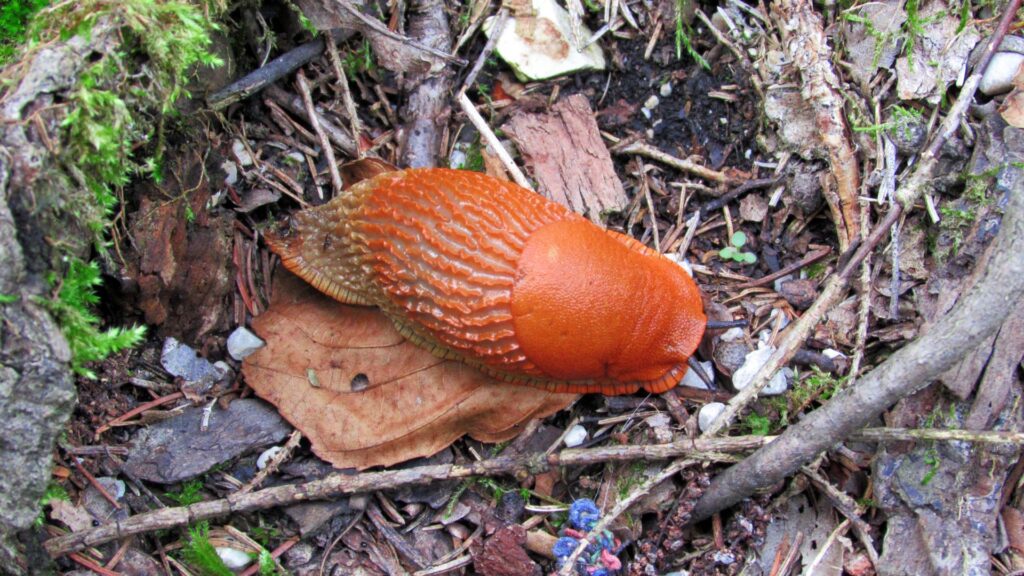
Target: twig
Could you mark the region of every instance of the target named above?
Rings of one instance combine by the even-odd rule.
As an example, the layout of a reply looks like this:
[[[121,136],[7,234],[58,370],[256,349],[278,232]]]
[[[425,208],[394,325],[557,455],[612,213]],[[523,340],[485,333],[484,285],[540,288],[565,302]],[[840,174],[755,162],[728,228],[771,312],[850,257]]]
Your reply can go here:
[[[133,417],[155,407],[171,402],[184,397],[184,393],[176,392],[151,401],[138,406],[105,424],[100,426],[96,431],[95,436],[98,439],[101,434],[113,427],[121,425]]]
[[[832,252],[831,247],[824,247],[805,256],[800,260],[790,264],[771,274],[752,281],[739,284],[733,287],[735,289],[743,289],[761,286],[772,283],[776,280],[810,265],[827,256]]]
[[[361,146],[359,144],[362,128],[354,100],[352,97],[346,73],[336,46],[330,42],[327,47],[330,61],[335,72],[338,88],[341,94],[344,107],[349,118],[350,128],[352,136],[356,143],[357,151],[357,157],[362,158]]]
[[[728,183],[732,181],[726,174],[684,159],[677,158],[645,143],[636,142],[622,148],[612,149],[615,153],[624,155],[635,154],[660,162],[678,170],[715,182]]]
[[[329,171],[335,196],[340,195],[343,185],[333,148],[326,133],[321,126],[314,106],[309,85],[304,73],[300,70],[296,78],[296,84],[303,102],[310,124],[317,136],[325,156]]]
[[[582,466],[616,460],[659,459],[687,456],[690,461],[722,461],[730,458],[722,453],[752,450],[770,441],[771,437],[740,437],[685,440],[670,444],[651,446],[617,446],[589,449],[568,449],[554,455],[532,454],[514,457],[500,457],[462,465],[456,464],[424,466],[406,469],[348,475],[337,474],[306,483],[271,487],[245,494],[231,494],[222,499],[202,502],[188,506],[161,509],[49,540],[45,544],[47,551],[56,556],[132,535],[165,528],[171,528],[210,518],[333,497],[343,494],[362,493],[415,484],[425,484],[439,480],[508,474],[523,470],[539,474],[556,466]]]
[[[345,29],[336,29],[326,36],[301,45],[285,53],[249,74],[208,96],[207,105],[214,110],[219,110],[251,96],[309,62],[324,52],[326,44],[341,42],[353,35],[354,31]]]
[[[502,7],[495,16],[493,27],[492,25],[490,36],[484,46],[473,67],[465,79],[458,94],[463,94],[475,83],[476,79],[486,62],[503,31],[507,21],[509,9]]]
[[[498,156],[506,169],[518,185],[529,190],[534,190],[532,185],[514,161],[474,106],[465,93],[460,93],[457,98],[460,105],[467,117]]]
[[[765,100],[761,81],[756,68],[753,65],[745,52],[739,48],[717,28],[700,8],[697,8],[695,14],[705,25],[718,42],[726,47],[742,64],[748,72],[751,82],[761,101]]]
[[[863,512],[862,508],[847,494],[833,486],[823,475],[805,465],[801,471],[817,488],[823,492],[837,510],[851,523],[858,538],[864,547],[873,566],[877,566],[879,559],[870,530],[870,526],[860,517]]]
[[[294,448],[298,446],[302,438],[302,433],[296,429],[292,433],[287,441],[281,449],[265,465],[254,477],[237,491],[237,493],[245,493],[250,492],[260,485],[261,485],[268,475],[277,471],[280,464],[286,460],[290,455]]]
[[[354,157],[358,155],[358,147],[353,139],[325,117],[317,111],[316,116],[322,128],[327,134],[329,139],[347,155]],[[300,97],[289,94],[277,86],[268,86],[265,91],[267,96],[297,116],[302,116],[306,114],[305,106]]]

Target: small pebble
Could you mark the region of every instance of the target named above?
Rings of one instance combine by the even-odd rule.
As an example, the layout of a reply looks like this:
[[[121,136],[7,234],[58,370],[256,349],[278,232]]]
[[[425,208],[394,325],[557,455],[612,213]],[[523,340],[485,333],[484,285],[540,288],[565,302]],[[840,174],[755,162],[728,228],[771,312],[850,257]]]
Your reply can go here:
[[[229,355],[236,360],[241,361],[259,349],[265,346],[265,342],[243,326],[240,326],[232,332],[227,341],[227,346]]]
[[[822,350],[822,354],[828,358],[834,360],[838,358],[846,358],[846,355],[839,351],[831,348],[826,349]]]
[[[237,139],[232,142],[232,152],[239,164],[243,167],[251,166],[253,163],[253,158],[240,140]]]
[[[1009,91],[1013,86],[1013,80],[1024,60],[1024,54],[1012,52],[997,52],[993,56],[989,65],[979,84],[979,90],[989,96],[999,95]]]
[[[652,110],[658,106],[660,102],[659,97],[652,95],[645,101],[643,107],[647,109]]]
[[[698,426],[702,432],[708,429],[712,423],[726,408],[725,404],[717,402],[712,402],[703,406],[698,413]]]
[[[234,186],[238,180],[238,169],[236,164],[229,160],[225,160],[221,165],[222,171],[223,169],[226,175],[223,182],[226,186]]]
[[[660,88],[659,92],[662,97],[667,97],[671,95],[673,89],[671,83],[664,83]]]
[[[217,554],[223,562],[226,567],[231,570],[239,570],[244,568],[252,562],[252,557],[243,551],[228,547],[216,547],[215,549]]]
[[[697,374],[695,370],[687,370],[681,382],[681,385],[687,387],[697,389],[709,389],[705,383]],[[698,362],[708,377],[714,382],[714,377],[713,362],[710,361]]]
[[[261,453],[257,459],[256,464],[257,469],[263,470],[272,459],[284,449],[280,446],[272,446]]]
[[[727,342],[731,342],[745,339],[744,338],[745,332],[743,328],[739,327],[734,327],[727,330],[719,336],[720,340]]]
[[[733,387],[738,391],[747,387],[752,381],[757,372],[767,363],[776,348],[769,346],[764,346],[748,353],[742,366],[733,373]],[[760,392],[760,396],[769,396],[783,394],[788,388],[787,374],[784,370],[780,370],[773,376],[771,380]]]
[[[582,425],[576,424],[567,433],[564,438],[564,443],[567,447],[571,448],[579,446],[588,438],[588,432]]]

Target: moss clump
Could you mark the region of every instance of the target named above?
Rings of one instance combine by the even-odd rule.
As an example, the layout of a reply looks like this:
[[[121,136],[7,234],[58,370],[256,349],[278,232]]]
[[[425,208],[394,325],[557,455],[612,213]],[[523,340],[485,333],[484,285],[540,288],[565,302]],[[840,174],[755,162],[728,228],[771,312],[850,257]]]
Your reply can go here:
[[[53,273],[50,280],[57,291],[56,297],[49,299],[39,299],[40,304],[49,309],[59,324],[70,346],[72,355],[71,367],[75,373],[88,378],[95,378],[95,373],[86,367],[87,363],[102,360],[112,354],[134,346],[143,339],[146,331],[145,326],[134,326],[127,329],[118,327],[101,330],[101,319],[93,312],[94,306],[100,301],[95,288],[102,283],[98,265],[94,262],[85,263],[76,259],[71,259],[66,276],[59,280]]]

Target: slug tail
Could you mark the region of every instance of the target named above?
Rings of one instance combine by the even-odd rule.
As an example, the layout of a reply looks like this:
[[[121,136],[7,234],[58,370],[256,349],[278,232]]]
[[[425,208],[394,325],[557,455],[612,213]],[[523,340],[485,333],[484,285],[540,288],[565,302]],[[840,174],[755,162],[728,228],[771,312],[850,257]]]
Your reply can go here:
[[[332,275],[309,261],[305,255],[303,235],[290,231],[281,232],[277,231],[266,231],[264,235],[264,239],[271,251],[280,257],[285,268],[298,276],[324,294],[344,304],[357,305],[374,305],[367,298],[334,279]]]

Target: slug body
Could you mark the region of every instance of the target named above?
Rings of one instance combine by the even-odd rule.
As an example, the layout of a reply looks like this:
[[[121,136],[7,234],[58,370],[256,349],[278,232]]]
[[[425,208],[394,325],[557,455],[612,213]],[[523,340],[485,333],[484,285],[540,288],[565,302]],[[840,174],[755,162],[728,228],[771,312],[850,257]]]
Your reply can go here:
[[[266,235],[270,248],[280,255],[285,266],[331,297],[345,303],[378,306],[394,321],[403,335],[442,357],[462,360],[504,380],[543,387],[556,392],[627,394],[642,388],[656,394],[674,387],[686,372],[688,359],[698,346],[707,323],[697,285],[680,266],[626,236],[600,228],[562,206],[515,185],[479,173],[444,169],[412,169],[384,173],[359,182],[329,203],[295,214],[288,230]]]

